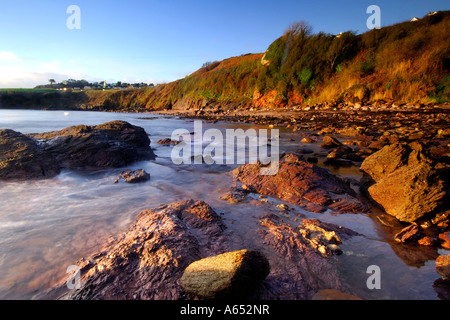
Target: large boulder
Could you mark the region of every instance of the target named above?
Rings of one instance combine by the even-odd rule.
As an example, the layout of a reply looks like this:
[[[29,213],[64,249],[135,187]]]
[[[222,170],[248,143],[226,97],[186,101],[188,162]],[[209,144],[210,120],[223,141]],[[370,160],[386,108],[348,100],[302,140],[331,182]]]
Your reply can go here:
[[[50,178],[60,173],[60,168],[57,161],[51,154],[44,152],[43,147],[37,142],[21,133],[8,129],[0,130],[0,180],[17,180],[40,179]]]
[[[129,230],[119,236],[102,250],[90,257],[80,260],[77,264],[81,270],[81,287],[77,290],[73,290],[62,295],[60,299],[118,299],[171,300],[184,299],[186,295],[179,282],[184,270],[193,262],[219,251],[227,251],[227,242],[223,233],[225,227],[220,216],[204,201],[187,200],[159,207],[141,212]],[[66,287],[63,285],[54,291],[60,293]]]
[[[385,147],[379,151],[366,158],[361,166],[361,170],[366,174],[362,181],[365,186],[370,197],[384,209],[389,214],[404,222],[413,222],[432,212],[445,202],[446,192],[446,183],[440,176],[439,171],[435,169],[432,163],[422,152],[420,145],[416,143],[409,145],[404,145],[397,143]]]
[[[242,249],[243,250],[224,253],[216,256],[204,258],[189,265],[185,270],[181,279],[181,283],[186,292],[202,299],[246,298],[255,288],[270,273],[270,267],[266,258],[258,251]]]
[[[234,177],[249,188],[258,193],[278,198],[296,205],[313,212],[322,212],[329,208],[339,213],[353,213],[364,212],[368,209],[356,199],[356,195],[350,185],[326,169],[304,161],[294,154],[288,154],[283,157],[279,163],[279,167],[278,172],[274,175],[260,175],[261,164],[245,164],[235,169],[233,172]]]
[[[31,135],[33,138],[45,141],[45,150],[51,153],[64,168],[97,168],[122,167],[139,160],[150,160],[156,158],[150,146],[150,140],[147,134],[143,128],[132,125],[124,121],[113,121],[95,126],[91,126],[81,125],[69,127],[63,130],[40,134]]]

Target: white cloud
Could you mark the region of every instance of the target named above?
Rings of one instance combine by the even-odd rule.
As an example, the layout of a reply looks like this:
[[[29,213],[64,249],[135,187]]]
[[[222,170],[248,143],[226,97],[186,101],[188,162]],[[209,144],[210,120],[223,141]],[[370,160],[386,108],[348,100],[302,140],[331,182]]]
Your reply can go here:
[[[20,60],[13,52],[7,51],[0,51],[0,61],[7,62],[15,61]]]
[[[88,77],[80,71],[80,66],[73,61],[67,62],[61,60],[45,61],[41,61],[39,62],[34,59],[24,59],[9,51],[0,51],[0,87],[7,88],[31,88],[41,84],[47,84],[49,79],[53,78],[58,82],[70,78],[81,79]]]
[[[58,82],[69,79],[84,79],[92,82],[105,80],[109,83],[114,83],[119,80],[123,82],[133,83],[137,82],[154,83],[153,84],[170,82],[162,77],[147,77],[146,74],[161,74],[161,66],[149,65],[141,65],[137,66],[124,64],[120,61],[113,60],[109,61],[96,61],[82,62],[78,60],[70,59],[64,60],[60,59],[46,60],[39,60],[33,57],[21,56],[9,51],[0,51],[0,88],[32,88],[36,86],[49,83],[48,79],[54,79]],[[100,69],[93,77],[83,72],[83,70],[87,70],[92,73],[97,67]]]

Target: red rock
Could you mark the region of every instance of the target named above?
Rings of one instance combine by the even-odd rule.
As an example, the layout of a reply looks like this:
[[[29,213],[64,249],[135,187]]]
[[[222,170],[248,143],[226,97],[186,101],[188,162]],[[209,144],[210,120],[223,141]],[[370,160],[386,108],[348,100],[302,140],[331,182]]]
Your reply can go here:
[[[163,138],[165,139],[158,140],[157,143],[163,145],[167,146],[170,145],[176,145],[180,143],[181,141],[176,140],[172,140],[169,138]]]
[[[246,164],[239,167],[233,171],[234,178],[250,187],[256,192],[265,195],[276,197],[302,207],[307,210],[315,212],[323,212],[329,206],[344,199],[347,200],[345,204],[338,209],[341,213],[345,207],[352,208],[351,211],[355,214],[355,208],[364,208],[357,199],[354,191],[343,180],[332,174],[326,169],[307,162],[301,161],[300,158],[292,154],[288,154],[281,159],[278,172],[274,175],[260,175],[260,165],[256,164]]]
[[[328,223],[324,223],[316,219],[303,219],[303,224],[296,228],[286,223],[276,215],[268,214],[260,218],[260,224],[262,228],[257,231],[265,245],[269,247],[281,256],[285,258],[283,270],[273,268],[265,283],[272,289],[258,297],[262,299],[279,299],[288,300],[309,299],[316,292],[324,287],[342,291],[345,289],[341,281],[339,273],[328,258],[334,253],[328,246],[350,238],[358,234],[352,230]]]
[[[323,138],[323,142],[321,145],[321,147],[326,148],[331,148],[339,146],[343,145],[342,144],[340,141],[333,137],[329,136],[324,136]]]
[[[450,280],[450,255],[440,255],[436,260],[435,262],[436,266],[436,270],[441,276],[443,280]]]
[[[330,205],[329,208],[336,212],[341,214],[346,213],[357,213],[366,212],[370,209],[364,204],[353,200],[342,199]]]
[[[448,222],[438,222],[440,223],[436,224],[436,226],[442,229],[447,229],[449,225],[448,226]]]
[[[416,225],[410,225],[402,230],[394,236],[394,239],[398,242],[406,243],[409,242],[414,242],[418,240],[422,235],[418,226]]]
[[[115,183],[116,183],[121,179],[128,183],[138,183],[148,181],[150,178],[150,174],[145,171],[145,170],[141,169],[135,170],[133,171],[129,169],[125,171],[120,173],[114,182]]]
[[[181,276],[190,264],[207,257],[213,257],[230,251],[233,241],[230,233],[224,232],[225,226],[220,216],[209,205],[202,201],[188,200],[160,206],[151,210],[145,210],[138,215],[135,222],[127,231],[111,240],[105,248],[78,263],[81,272],[81,288],[67,292],[66,283],[62,284],[41,298],[84,299],[128,299],[146,299],[169,300],[194,298],[183,290]],[[264,249],[259,252],[269,253],[266,258],[270,264],[270,271],[268,275],[267,263],[256,256],[261,263],[256,264],[259,282],[267,275],[262,285],[258,285],[248,298],[253,300],[298,299],[310,299],[313,294],[324,287],[345,291],[347,287],[329,256],[340,253],[337,244],[359,234],[349,229],[314,219],[304,219],[300,227],[294,227],[275,215],[269,214],[261,218],[258,227],[247,232],[254,232],[255,245],[262,244]]]
[[[438,244],[438,239],[435,237],[429,236],[425,236],[417,241],[418,243],[418,244],[426,246],[433,246],[437,244]]]
[[[395,144],[386,147],[366,158],[362,164],[361,169],[366,175],[364,185],[370,185],[367,190],[371,198],[376,202],[389,214],[402,221],[409,222],[413,222],[427,214],[432,212],[442,205],[446,194],[446,188],[445,183],[440,177],[438,171],[433,168],[431,161],[424,156],[415,146],[406,146],[399,144]]]
[[[361,300],[361,299],[353,295],[347,294],[336,290],[328,289],[324,289],[320,290],[313,296],[311,300]]]
[[[369,149],[373,149],[378,150],[382,149],[386,144],[386,142],[380,141],[375,141],[371,142],[368,146]]]
[[[118,236],[116,240],[100,252],[82,261],[79,266],[87,269],[81,279],[81,288],[67,293],[63,298],[72,299],[145,299],[168,300],[181,299],[184,295],[184,291],[179,282],[184,269],[191,263],[202,258],[227,249],[228,245],[223,233],[224,225],[220,217],[209,205],[202,201],[188,200],[158,207],[152,210],[146,210],[140,213],[135,222],[128,231]]]
[[[446,249],[450,249],[450,231],[449,231],[439,234],[439,238],[441,241],[441,246]]]
[[[315,141],[308,137],[304,137],[301,141],[301,142],[306,143],[311,143],[315,142]]]

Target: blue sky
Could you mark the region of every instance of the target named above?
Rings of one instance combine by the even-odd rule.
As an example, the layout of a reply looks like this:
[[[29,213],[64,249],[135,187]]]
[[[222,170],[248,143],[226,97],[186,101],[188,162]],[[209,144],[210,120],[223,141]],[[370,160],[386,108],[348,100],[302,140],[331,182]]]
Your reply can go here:
[[[450,2],[446,0],[409,1],[389,0],[346,0],[342,1],[330,0],[315,1],[261,0],[228,0],[224,1],[206,0],[179,1],[175,0],[129,0],[125,1],[41,0],[0,0],[0,88],[29,87],[45,83],[52,77],[58,82],[69,78],[99,81],[151,82],[156,83],[167,82],[182,78],[198,69],[204,62],[218,60],[247,53],[262,53],[292,22],[304,20],[311,24],[315,33],[321,31],[334,34],[350,30],[360,33],[367,31],[366,22],[370,15],[365,12],[369,5],[378,5],[381,10],[381,22],[384,26],[422,16],[431,11],[450,9]],[[66,20],[71,16],[66,12],[69,5],[77,5],[80,9],[81,29],[67,29]]]

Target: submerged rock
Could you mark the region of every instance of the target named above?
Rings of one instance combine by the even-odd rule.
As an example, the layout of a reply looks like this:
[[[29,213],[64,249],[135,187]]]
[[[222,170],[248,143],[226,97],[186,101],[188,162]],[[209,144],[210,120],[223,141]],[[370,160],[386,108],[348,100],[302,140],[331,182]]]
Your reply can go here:
[[[230,191],[227,192],[220,196],[220,199],[225,200],[231,203],[236,203],[241,202],[245,200],[247,195],[250,191],[243,188],[245,185],[241,187],[232,187]]]
[[[186,268],[181,279],[181,284],[187,293],[202,299],[244,298],[248,296],[262,280],[264,280],[270,271],[270,265],[266,258],[258,251],[244,249],[239,251],[229,252],[195,261]]]
[[[398,242],[404,243],[417,241],[423,236],[420,230],[419,226],[413,224],[403,229],[393,237]]]
[[[159,144],[168,146],[169,145],[176,145],[182,142],[177,140],[172,140],[169,138],[163,138],[165,139],[161,139],[156,142]]]
[[[46,152],[51,153],[64,168],[99,168],[122,167],[139,160],[150,160],[156,158],[150,146],[150,140],[147,134],[143,128],[132,125],[124,121],[113,121],[95,126],[88,126],[82,125],[70,127],[63,130],[40,134],[30,135],[36,139],[41,139],[46,141],[44,147]]]
[[[307,244],[317,252],[324,256],[337,255],[341,254],[342,252],[338,245],[342,243],[342,241],[358,234],[352,230],[328,223],[322,222],[316,219],[304,219],[301,225],[297,227],[297,232],[302,236],[303,242]]]
[[[118,176],[114,182],[115,183],[119,182],[120,179],[123,179],[125,182],[130,183],[138,183],[148,181],[150,178],[150,174],[145,171],[146,170],[140,169],[133,171],[129,169],[128,170],[121,172]]]
[[[50,178],[56,176],[60,171],[59,165],[55,158],[50,154],[44,151],[43,147],[36,141],[21,133],[8,129],[0,130],[0,180],[17,180],[40,179]]]
[[[340,141],[333,137],[327,135],[323,137],[323,142],[321,145],[321,147],[326,148],[332,148],[337,147],[342,145],[342,143]]]

